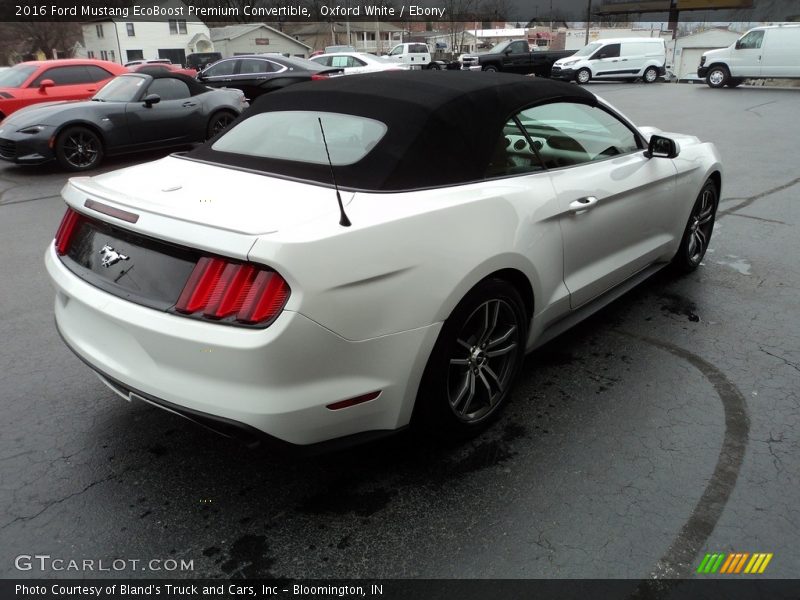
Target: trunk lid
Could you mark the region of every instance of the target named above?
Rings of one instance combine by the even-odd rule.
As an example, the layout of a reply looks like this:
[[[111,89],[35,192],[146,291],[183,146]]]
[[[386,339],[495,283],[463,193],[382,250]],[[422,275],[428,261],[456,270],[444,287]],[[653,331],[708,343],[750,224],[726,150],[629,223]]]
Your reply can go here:
[[[330,188],[242,171],[231,168],[203,163],[175,156],[170,156],[160,160],[91,177],[72,178],[68,185],[76,191],[101,201],[106,200],[137,213],[146,213],[248,236],[268,235],[325,216],[338,223],[338,206],[334,189]],[[353,193],[342,193],[342,201],[347,203],[353,198]]]

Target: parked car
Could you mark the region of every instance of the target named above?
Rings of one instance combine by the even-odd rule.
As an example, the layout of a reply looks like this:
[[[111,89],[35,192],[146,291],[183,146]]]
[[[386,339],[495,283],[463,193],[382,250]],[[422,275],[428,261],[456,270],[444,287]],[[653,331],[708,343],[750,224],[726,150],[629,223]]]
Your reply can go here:
[[[624,38],[600,40],[590,43],[567,58],[561,58],[554,63],[551,72],[551,76],[558,79],[573,80],[583,84],[595,79],[616,80],[620,79],[633,81],[639,78],[646,83],[652,83],[666,74],[666,48],[663,38],[644,38]]]
[[[222,54],[218,52],[206,52],[204,53],[192,53],[186,56],[186,67],[195,69],[195,70],[200,71],[210,64],[222,59]]]
[[[0,73],[0,120],[20,109],[33,104],[63,100],[77,100],[89,98],[114,76],[127,72],[124,67],[116,63],[91,59],[62,59],[56,60],[22,62]]]
[[[720,157],[714,146],[691,136],[640,129],[591,92],[571,84],[507,74],[409,72],[368,74],[296,85],[264,97],[224,134],[189,152],[91,178],[72,179],[62,190],[68,209],[44,260],[56,290],[55,319],[63,340],[116,393],[128,400],[142,400],[252,443],[266,435],[302,446],[345,436],[350,443],[397,431],[413,421],[430,424],[436,435],[474,433],[487,424],[507,400],[525,355],[666,265],[689,272],[701,263],[711,235],[721,186]]]
[[[166,73],[170,72],[182,74],[190,77],[195,78],[198,70],[189,68],[183,68],[179,65],[175,65],[171,63],[161,63],[147,62],[134,65],[127,69],[131,72],[158,73]]]
[[[549,77],[553,64],[559,59],[572,55],[574,51],[559,51],[531,50],[527,40],[514,40],[501,42],[495,45],[487,52],[476,54],[466,54],[461,56],[461,69],[493,72],[497,71],[522,74],[532,74],[542,77]]]
[[[157,59],[142,59],[130,61],[125,63],[124,66],[127,68],[150,64],[171,65],[172,63],[171,59],[161,58]]]
[[[758,27],[750,30],[729,47],[705,52],[702,57],[697,73],[699,77],[705,78],[708,86],[714,88],[739,86],[745,79],[774,78],[800,79],[800,24],[784,24],[775,26]]]
[[[241,92],[237,90],[213,90],[184,75],[173,73],[154,74],[132,73],[116,77],[88,101],[47,103],[20,110],[0,124],[0,158],[14,163],[28,165],[57,161],[61,167],[73,171],[84,171],[98,166],[105,156],[190,144],[203,141],[217,134],[233,121],[247,105]]]
[[[343,73],[343,69],[326,67],[306,59],[271,54],[269,55],[244,55],[219,61],[209,66],[197,75],[197,79],[206,85],[218,88],[223,87],[240,89],[250,101],[264,94],[297,83],[314,80],[320,80]]]
[[[391,71],[408,70],[409,66],[405,64],[385,61],[372,54],[353,52],[339,53],[325,54],[314,57],[309,60],[325,67],[341,68],[345,75],[359,74],[383,71]]]

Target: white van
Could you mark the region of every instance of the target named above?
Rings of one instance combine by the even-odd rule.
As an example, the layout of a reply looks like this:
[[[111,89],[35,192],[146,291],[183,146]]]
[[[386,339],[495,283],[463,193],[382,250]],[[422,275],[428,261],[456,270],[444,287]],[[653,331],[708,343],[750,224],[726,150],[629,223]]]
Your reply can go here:
[[[654,82],[666,73],[666,47],[663,38],[620,38],[594,41],[568,57],[557,60],[551,70],[551,77],[568,80],[575,80],[579,83],[586,83],[592,79],[618,79],[633,80],[640,78],[647,83]]]
[[[713,88],[719,88],[724,86],[735,87],[747,78],[800,78],[800,24],[782,24],[782,25],[758,27],[750,30],[729,47],[705,52],[701,59],[698,76],[705,77],[708,85]]]

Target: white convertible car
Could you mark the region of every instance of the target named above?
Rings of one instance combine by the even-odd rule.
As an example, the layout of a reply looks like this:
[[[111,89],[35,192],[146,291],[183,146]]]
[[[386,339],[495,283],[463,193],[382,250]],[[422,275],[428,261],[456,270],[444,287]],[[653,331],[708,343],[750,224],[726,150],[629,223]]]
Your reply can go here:
[[[441,433],[462,434],[480,430],[505,404],[525,355],[667,264],[682,272],[698,267],[709,243],[721,187],[721,164],[714,145],[686,136],[637,127],[593,93],[569,84],[505,74],[422,71],[372,74],[296,85],[263,97],[227,131],[191,152],[97,176],[72,178],[62,191],[68,210],[44,260],[56,289],[55,320],[65,343],[123,398],[151,403],[249,443],[271,438],[296,445],[365,440],[420,422]]]

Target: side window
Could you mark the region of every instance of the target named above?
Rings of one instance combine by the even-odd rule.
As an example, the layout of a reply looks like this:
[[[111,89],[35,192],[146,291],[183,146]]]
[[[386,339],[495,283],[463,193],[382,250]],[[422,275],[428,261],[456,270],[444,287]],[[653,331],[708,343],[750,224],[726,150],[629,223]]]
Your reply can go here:
[[[184,99],[190,97],[191,95],[188,85],[184,82],[178,79],[170,78],[163,78],[152,81],[147,91],[147,94],[158,94],[163,101]]]
[[[256,59],[243,59],[240,61],[239,74],[254,74],[267,73],[273,71],[272,64],[268,61]]]
[[[350,64],[347,66],[354,67],[361,67],[366,66],[366,62],[354,57],[350,57]]]
[[[331,58],[331,67],[344,68],[351,66],[349,63],[349,57],[343,56],[335,56]]]
[[[86,70],[89,78],[91,82],[96,82],[111,78],[114,75],[100,67],[93,65],[88,65],[84,67]]]
[[[72,85],[84,83],[90,83],[96,80],[91,79],[85,67],[81,66],[70,66],[66,67],[55,67],[47,70],[34,80],[30,87],[39,87],[42,81],[50,78],[56,86],[65,85]]]
[[[500,135],[491,151],[484,178],[491,178],[519,175],[542,170],[542,166],[536,153],[525,134],[518,126],[514,119],[510,119],[504,126]],[[534,144],[538,147],[541,142],[534,139]]]
[[[616,58],[620,56],[620,44],[609,44],[604,46],[600,48],[592,58],[600,59],[605,58]]]
[[[576,103],[556,102],[524,110],[517,116],[530,137],[543,143],[538,151],[546,167],[551,168],[567,167],[629,153],[639,150],[636,136],[626,125],[613,115],[599,108]]]
[[[748,33],[740,39],[737,45],[737,49],[756,49],[761,48],[764,35],[764,30],[758,30],[756,31],[752,31]]]
[[[394,47],[389,54],[391,56],[399,55],[403,53],[403,46],[401,45],[397,45],[399,46]]]
[[[238,60],[228,60],[219,62],[208,68],[204,73],[204,75],[209,77],[226,76],[233,75],[237,61]]]
[[[509,47],[512,53],[528,53],[528,43],[521,41],[514,41]]]
[[[325,57],[313,58],[313,62],[316,62],[321,65],[329,67],[333,65],[332,64],[331,62],[332,58],[328,56]]]

